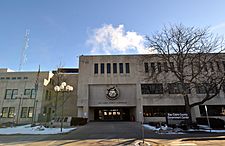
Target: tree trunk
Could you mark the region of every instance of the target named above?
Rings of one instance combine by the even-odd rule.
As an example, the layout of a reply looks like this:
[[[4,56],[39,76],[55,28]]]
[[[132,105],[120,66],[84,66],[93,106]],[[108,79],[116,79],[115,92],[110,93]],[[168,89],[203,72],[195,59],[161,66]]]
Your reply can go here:
[[[189,105],[189,100],[188,95],[184,95],[183,97],[184,97],[185,106],[185,110],[189,117],[189,119],[187,121],[187,128],[189,129],[191,127],[192,121],[191,108],[190,103]]]

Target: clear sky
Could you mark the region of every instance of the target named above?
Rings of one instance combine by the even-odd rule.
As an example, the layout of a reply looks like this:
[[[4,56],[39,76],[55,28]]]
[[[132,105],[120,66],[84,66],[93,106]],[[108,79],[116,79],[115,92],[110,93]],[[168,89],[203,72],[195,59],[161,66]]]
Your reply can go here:
[[[213,32],[225,35],[225,0],[136,0],[0,0],[0,68],[9,68],[15,70],[19,69],[21,54],[22,49],[24,45],[24,37],[26,29],[30,29],[29,40],[29,46],[25,52],[26,60],[22,66],[22,70],[37,70],[39,64],[42,70],[52,70],[61,64],[65,67],[78,67],[78,58],[80,55],[97,54],[111,54],[144,53],[143,38],[144,35],[150,35],[161,29],[164,25],[181,23],[187,26],[192,26],[201,27],[210,26]]]

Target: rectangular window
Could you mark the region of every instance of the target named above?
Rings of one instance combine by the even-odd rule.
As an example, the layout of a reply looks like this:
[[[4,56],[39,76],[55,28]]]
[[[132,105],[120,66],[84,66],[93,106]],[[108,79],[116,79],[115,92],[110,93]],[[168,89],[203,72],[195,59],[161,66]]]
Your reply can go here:
[[[36,92],[35,88],[34,90],[33,88],[31,91],[31,98],[35,98]]]
[[[175,70],[174,63],[175,62],[170,62],[170,67],[171,71],[174,71]]]
[[[208,72],[207,65],[204,61],[203,63],[203,68],[205,72]]]
[[[16,80],[16,77],[12,77],[12,80]]]
[[[148,63],[146,61],[144,64],[145,73],[148,73],[149,71]]]
[[[24,77],[24,80],[27,80],[28,78],[29,77]]]
[[[117,63],[113,63],[113,73],[117,73]]]
[[[49,92],[47,89],[45,95],[45,100],[48,100]]]
[[[0,79],[3,80],[5,79],[5,77],[1,77]]]
[[[210,66],[211,72],[214,72],[213,62],[209,62]]]
[[[9,118],[13,118],[15,113],[15,107],[9,107],[9,111],[8,116]]]
[[[216,93],[216,88],[210,87],[210,84],[205,83],[203,84],[198,84],[194,87],[196,87],[196,93],[199,94],[206,94],[207,91],[212,94],[212,93]]]
[[[13,89],[6,89],[5,94],[5,99],[11,99],[13,94]]]
[[[182,94],[182,88],[181,83],[169,83],[168,86],[169,94]],[[190,84],[186,83],[185,83],[184,87],[185,85],[184,90],[186,91],[183,91],[187,94],[190,94],[191,93]]]
[[[13,89],[12,98],[16,98],[16,97],[18,94],[18,89]]]
[[[183,106],[177,106],[173,105],[175,106],[143,106],[143,116],[146,117],[164,117],[168,114],[166,113],[185,113],[185,107]]]
[[[96,64],[98,63],[94,64],[94,74],[98,74],[98,64]]]
[[[207,109],[209,117],[210,116],[225,116],[225,105],[207,105]],[[199,108],[201,116],[206,116],[205,105],[199,105]]]
[[[30,98],[31,93],[31,89],[25,89],[24,91],[24,95],[29,96]]]
[[[163,62],[164,70],[166,72],[168,72],[168,67],[167,62]]]
[[[216,63],[218,71],[221,71],[220,64],[217,60]]]
[[[225,61],[222,61],[223,67],[225,72]]]
[[[101,74],[104,74],[104,63],[101,63]]]
[[[142,94],[163,94],[163,85],[161,84],[141,84],[141,88]]]
[[[109,63],[107,63],[107,74],[110,74],[111,72],[111,64]]]
[[[161,65],[161,63],[159,61],[157,64],[158,71],[159,73],[162,72]]]
[[[126,73],[130,73],[130,68],[129,63],[125,63],[125,65]]]
[[[33,117],[33,113],[34,109],[33,107],[29,107],[28,114],[28,118],[32,118]]]
[[[17,77],[17,80],[21,80],[21,77]]]
[[[155,71],[155,63],[151,63],[151,72],[154,73]]]
[[[0,117],[4,118],[7,118],[8,116],[8,107],[3,107],[2,110],[2,116]]]
[[[123,63],[119,63],[119,69],[120,73],[123,73]]]
[[[21,118],[27,118],[28,110],[28,108],[26,107],[22,107],[21,114]]]

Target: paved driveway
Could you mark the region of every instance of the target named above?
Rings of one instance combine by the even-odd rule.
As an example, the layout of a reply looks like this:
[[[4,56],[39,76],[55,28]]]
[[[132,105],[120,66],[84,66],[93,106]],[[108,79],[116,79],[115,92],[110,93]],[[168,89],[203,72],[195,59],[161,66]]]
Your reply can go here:
[[[79,129],[72,132],[71,134],[67,135],[68,137],[66,138],[83,139],[105,139],[130,138],[140,138],[141,136],[141,131],[140,124],[138,124],[135,122],[90,122],[90,123]]]
[[[78,129],[71,132],[67,134],[49,135],[0,135],[0,145],[13,145],[26,146],[30,145],[35,146],[53,146],[64,145],[69,146],[78,145],[85,146],[94,145],[92,146],[111,145],[119,146],[126,145],[134,145],[138,139],[141,139],[141,127],[139,123],[133,122],[91,122],[84,126],[78,127]],[[191,140],[192,141],[180,141],[180,138],[189,137],[208,137],[208,136],[217,138],[219,135],[222,136],[222,140],[217,140],[217,144],[221,145],[225,145],[224,134],[200,134],[202,133],[196,134],[183,134],[179,135],[173,134],[175,135],[165,134],[167,135],[161,134],[157,134],[150,130],[145,129],[145,137],[146,141],[147,141],[153,145],[160,145],[158,144],[167,145],[179,145],[183,144],[194,145],[200,145],[204,142],[195,141]],[[211,139],[211,144],[215,144],[216,140],[212,140]],[[210,141],[206,142],[210,143]]]

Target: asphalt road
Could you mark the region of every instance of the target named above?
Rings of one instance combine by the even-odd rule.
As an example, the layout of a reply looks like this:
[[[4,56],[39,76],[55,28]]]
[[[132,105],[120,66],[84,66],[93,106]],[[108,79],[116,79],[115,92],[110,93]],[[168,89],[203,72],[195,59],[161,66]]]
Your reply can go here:
[[[0,145],[15,145],[26,146],[30,145],[35,146],[47,146],[45,145],[53,146],[64,145],[68,146],[79,145],[86,146],[92,145],[96,146],[107,145],[134,145],[138,141],[140,141],[142,136],[141,129],[141,125],[135,122],[91,122],[84,126],[78,127],[78,129],[71,132],[67,134],[49,135],[0,135]],[[152,145],[184,145],[182,144],[191,145],[205,145],[209,144],[212,145],[221,145],[221,146],[225,145],[225,134],[194,133],[177,135],[175,134],[171,135],[167,134],[157,134],[150,130],[145,129],[145,139]],[[210,139],[199,140],[203,137],[212,137]],[[185,140],[182,139],[189,139]]]

